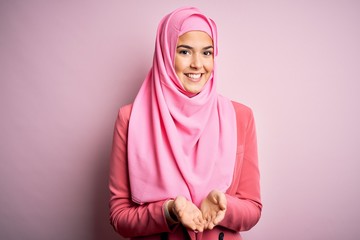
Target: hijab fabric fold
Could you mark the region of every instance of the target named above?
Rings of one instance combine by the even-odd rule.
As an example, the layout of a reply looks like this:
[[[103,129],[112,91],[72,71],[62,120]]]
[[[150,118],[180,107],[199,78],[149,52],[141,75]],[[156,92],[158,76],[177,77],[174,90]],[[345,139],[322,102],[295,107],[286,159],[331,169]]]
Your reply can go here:
[[[225,192],[232,182],[236,153],[236,115],[231,101],[216,93],[215,58],[217,54],[217,31],[215,23],[204,15],[198,9],[191,7],[177,9],[163,18],[159,25],[157,33],[153,65],[143,83],[133,105],[129,123],[128,138],[128,163],[131,193],[133,201],[140,204],[172,198],[181,195],[192,201],[198,206],[211,190],[216,189]],[[189,94],[183,87],[174,70],[174,60],[178,37],[187,32],[195,30],[206,32],[212,38],[214,47],[214,70],[211,76],[200,93],[193,95]]]

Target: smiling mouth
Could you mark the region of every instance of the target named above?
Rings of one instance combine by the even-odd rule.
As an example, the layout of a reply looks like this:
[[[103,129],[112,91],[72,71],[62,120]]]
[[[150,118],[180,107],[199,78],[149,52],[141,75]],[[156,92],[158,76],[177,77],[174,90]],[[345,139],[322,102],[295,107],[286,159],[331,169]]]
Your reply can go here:
[[[194,81],[199,80],[200,80],[200,79],[202,75],[201,73],[194,74],[192,73],[188,73],[184,75],[186,76],[192,80],[196,80]]]

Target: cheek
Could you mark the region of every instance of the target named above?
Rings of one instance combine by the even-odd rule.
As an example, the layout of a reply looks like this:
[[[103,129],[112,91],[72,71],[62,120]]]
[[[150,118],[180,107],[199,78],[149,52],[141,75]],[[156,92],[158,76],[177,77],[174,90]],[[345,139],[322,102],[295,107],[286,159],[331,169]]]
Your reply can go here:
[[[179,60],[179,57],[175,57],[174,66],[175,71],[177,72],[181,72],[183,68],[183,62],[180,58]]]
[[[212,72],[214,67],[214,63],[212,59],[211,61],[208,61],[205,66],[208,72]]]

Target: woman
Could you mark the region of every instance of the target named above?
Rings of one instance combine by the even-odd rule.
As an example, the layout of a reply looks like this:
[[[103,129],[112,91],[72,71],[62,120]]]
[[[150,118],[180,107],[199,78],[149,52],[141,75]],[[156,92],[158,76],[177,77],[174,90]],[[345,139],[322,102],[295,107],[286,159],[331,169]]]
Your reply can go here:
[[[207,240],[223,238],[227,240],[232,239],[241,239],[240,232],[252,228],[259,220],[262,207],[260,198],[259,177],[255,128],[252,112],[249,108],[239,103],[233,102],[218,94],[215,87],[216,79],[215,59],[217,55],[217,31],[215,23],[195,8],[178,8],[163,18],[158,27],[153,65],[142,86],[133,104],[122,107],[116,120],[110,171],[109,187],[111,192],[110,205],[110,220],[115,230],[123,236],[133,239],[202,239]]]

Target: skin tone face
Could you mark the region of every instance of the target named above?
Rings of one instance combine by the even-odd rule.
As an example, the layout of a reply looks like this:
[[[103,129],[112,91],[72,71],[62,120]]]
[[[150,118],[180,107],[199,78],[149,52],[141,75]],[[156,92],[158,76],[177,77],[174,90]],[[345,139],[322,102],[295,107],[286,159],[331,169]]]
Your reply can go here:
[[[210,77],[214,66],[213,51],[213,43],[211,37],[207,33],[200,31],[190,31],[178,37],[177,47],[175,57],[175,70],[177,75],[185,90],[190,93],[196,94],[200,92]]]

